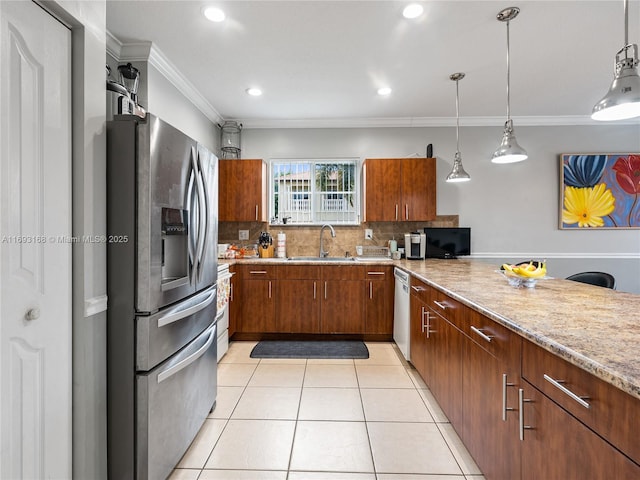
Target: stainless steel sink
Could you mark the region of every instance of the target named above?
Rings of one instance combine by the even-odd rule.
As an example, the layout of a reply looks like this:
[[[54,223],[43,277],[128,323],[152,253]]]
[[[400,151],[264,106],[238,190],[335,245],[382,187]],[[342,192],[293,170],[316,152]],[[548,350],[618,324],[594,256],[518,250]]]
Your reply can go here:
[[[297,257],[291,257],[288,259],[289,261],[312,262],[336,262],[355,261],[354,257],[325,257],[303,256]]]

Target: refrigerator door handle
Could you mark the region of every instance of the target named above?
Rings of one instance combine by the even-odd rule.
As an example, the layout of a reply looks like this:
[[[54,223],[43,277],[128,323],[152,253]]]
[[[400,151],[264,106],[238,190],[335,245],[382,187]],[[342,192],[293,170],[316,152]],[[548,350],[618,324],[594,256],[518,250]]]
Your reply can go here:
[[[189,270],[189,275],[190,283],[194,284],[194,277],[196,265],[195,252],[195,243],[193,227],[194,225],[194,209],[193,207],[194,199],[195,171],[192,169],[189,176],[186,200],[186,206],[188,213],[188,240],[187,238],[188,246]]]
[[[207,298],[201,302],[197,304],[181,310],[163,316],[158,319],[158,327],[162,327],[175,322],[192,315],[202,310],[207,307],[213,302],[216,297],[216,290],[217,289],[213,288]]]
[[[202,273],[202,267],[205,265],[208,248],[206,247],[211,240],[209,237],[209,226],[211,221],[210,214],[211,207],[206,174],[199,156],[198,154],[199,169],[202,180],[203,194],[204,204],[203,227],[204,236],[203,247],[200,263],[201,266],[199,280]]]
[[[197,274],[196,281],[200,282],[203,268],[206,242],[207,237],[206,230],[207,224],[208,206],[206,200],[206,192],[204,184],[205,184],[199,152],[196,156],[196,175],[198,199],[198,217],[199,222],[198,233],[198,239],[196,253]]]
[[[195,352],[176,364],[159,373],[157,379],[158,384],[166,380],[194,362],[206,352],[216,338],[216,329],[215,326],[210,329],[209,337],[204,345]]]

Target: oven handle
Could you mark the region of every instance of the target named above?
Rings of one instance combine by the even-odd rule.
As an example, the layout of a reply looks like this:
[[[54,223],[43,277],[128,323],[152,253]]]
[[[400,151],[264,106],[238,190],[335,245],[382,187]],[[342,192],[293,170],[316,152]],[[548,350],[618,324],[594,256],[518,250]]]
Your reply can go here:
[[[214,326],[209,333],[209,337],[204,345],[195,352],[176,364],[159,373],[157,379],[158,384],[174,375],[194,362],[206,352],[213,342],[216,337],[216,330]]]
[[[194,314],[202,310],[210,305],[216,297],[216,288],[213,288],[211,292],[206,299],[199,303],[190,307],[174,312],[168,314],[159,318],[158,321],[158,327],[162,327],[180,320],[184,318]]]

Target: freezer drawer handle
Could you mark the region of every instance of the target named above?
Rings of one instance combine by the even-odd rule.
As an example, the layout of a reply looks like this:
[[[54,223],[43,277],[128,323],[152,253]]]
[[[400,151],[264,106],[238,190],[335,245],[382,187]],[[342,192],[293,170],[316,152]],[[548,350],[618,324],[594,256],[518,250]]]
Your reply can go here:
[[[191,355],[180,362],[176,364],[162,372],[158,374],[157,382],[160,383],[174,375],[194,362],[199,358],[206,352],[213,342],[216,336],[216,329],[212,328],[209,334],[209,337],[204,345],[199,349]]]
[[[182,310],[169,314],[158,319],[158,327],[162,327],[169,324],[180,320],[184,318],[194,314],[210,305],[216,297],[216,289],[214,288],[209,295],[205,300],[197,304]]]

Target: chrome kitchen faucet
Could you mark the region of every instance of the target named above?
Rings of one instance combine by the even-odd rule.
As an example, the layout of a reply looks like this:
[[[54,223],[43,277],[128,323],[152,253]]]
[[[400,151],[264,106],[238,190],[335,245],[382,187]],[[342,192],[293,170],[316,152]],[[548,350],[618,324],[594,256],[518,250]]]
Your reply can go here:
[[[329,252],[328,251],[324,251],[323,246],[323,233],[324,229],[328,227],[331,231],[331,236],[335,238],[336,234],[334,228],[329,224],[325,224],[321,227],[320,234],[320,245],[319,258],[323,258],[327,257]]]

